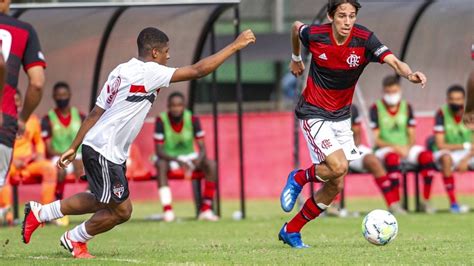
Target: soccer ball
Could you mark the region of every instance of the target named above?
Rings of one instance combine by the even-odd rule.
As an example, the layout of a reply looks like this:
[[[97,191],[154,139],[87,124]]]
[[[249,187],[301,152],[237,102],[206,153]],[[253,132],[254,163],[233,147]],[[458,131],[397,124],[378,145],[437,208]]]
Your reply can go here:
[[[383,210],[376,209],[372,211],[366,215],[362,223],[362,233],[366,240],[375,245],[385,245],[389,243],[394,240],[397,235],[398,231],[398,224],[396,219],[390,212]]]

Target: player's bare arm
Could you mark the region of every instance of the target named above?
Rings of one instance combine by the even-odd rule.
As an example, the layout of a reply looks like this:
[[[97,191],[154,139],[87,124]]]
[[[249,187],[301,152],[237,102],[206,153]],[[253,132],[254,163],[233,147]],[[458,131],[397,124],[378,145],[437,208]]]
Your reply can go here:
[[[156,153],[157,155],[160,160],[168,161],[174,161],[178,163],[181,168],[187,169],[189,166],[188,164],[180,160],[176,157],[169,155],[164,149],[164,145],[160,143],[157,143],[155,149],[156,149]]]
[[[45,78],[44,69],[42,66],[35,66],[27,69],[27,74],[29,82],[23,103],[23,108],[19,116],[18,123],[20,135],[24,130],[24,126],[26,122],[38,105],[41,99],[45,82]]]
[[[466,89],[467,87],[466,101],[465,106],[465,111],[463,116],[463,120],[465,124],[469,129],[474,130],[474,72],[473,70],[470,74],[467,84]]]
[[[361,143],[361,126],[359,125],[353,125],[351,129],[352,129],[353,133],[354,141],[356,146],[359,146]]]
[[[426,84],[427,80],[426,76],[421,72],[417,71],[413,72],[408,64],[398,59],[395,55],[391,54],[389,55],[388,55],[384,58],[384,62],[390,65],[395,71],[398,75],[408,80],[413,83],[419,83],[423,86],[421,87],[424,88]]]
[[[207,153],[204,140],[202,139],[200,139],[196,141],[198,146],[199,152],[198,156],[194,161],[193,159],[193,163],[196,167],[197,166],[201,165],[203,161],[207,158]]]
[[[295,21],[293,24],[291,31],[292,56],[292,59],[289,66],[290,70],[293,75],[298,76],[302,75],[305,69],[304,64],[301,58],[301,46],[299,36],[299,32],[300,28],[304,25],[303,23],[299,21]]]
[[[380,130],[378,129],[374,129],[373,131],[375,142],[376,147],[380,148],[387,147],[393,147],[394,145],[384,141],[384,140],[381,139],[380,134]]]
[[[445,134],[441,132],[437,132],[436,134],[435,132],[435,143],[437,147],[441,150],[448,150],[452,151],[456,150],[460,150],[464,149],[464,148],[463,144],[450,144],[445,142]]]
[[[67,151],[63,153],[57,163],[57,166],[64,169],[75,159],[77,149],[81,144],[87,132],[93,127],[103,114],[105,110],[96,105],[95,106],[82,123],[80,128],[75,138],[70,147]]]
[[[246,47],[250,44],[256,42],[256,38],[252,31],[249,29],[243,32],[230,44],[218,52],[201,60],[195,64],[179,68],[175,71],[171,79],[171,83],[176,82],[192,80],[201,78],[209,74],[214,71],[227,59],[238,51]]]

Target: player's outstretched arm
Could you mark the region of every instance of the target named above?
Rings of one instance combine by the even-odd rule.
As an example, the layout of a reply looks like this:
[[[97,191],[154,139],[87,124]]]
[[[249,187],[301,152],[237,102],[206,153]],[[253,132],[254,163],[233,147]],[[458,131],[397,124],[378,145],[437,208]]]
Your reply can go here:
[[[171,79],[171,82],[176,82],[192,80],[201,78],[216,70],[223,62],[235,53],[240,50],[246,47],[251,43],[255,43],[256,39],[252,31],[249,29],[243,32],[231,43],[221,50],[214,54],[203,59],[196,63],[192,65],[179,68],[175,71]]]
[[[301,46],[299,36],[299,32],[300,28],[305,24],[299,21],[295,21],[292,26],[291,34],[292,54],[292,59],[290,63],[290,70],[293,75],[298,76],[302,75],[304,72],[305,67],[301,57]]]
[[[391,54],[389,55],[388,55],[384,58],[384,62],[390,65],[395,71],[398,75],[405,78],[411,82],[414,83],[421,83],[423,89],[425,87],[427,80],[426,76],[421,72],[417,71],[413,72],[409,66],[409,65],[404,62],[400,61],[395,55]]]
[[[43,89],[45,83],[45,79],[44,68],[41,66],[35,66],[27,69],[27,74],[29,82],[25,95],[23,103],[23,108],[19,116],[19,128],[21,133],[24,126],[24,124],[39,104],[42,97]]]
[[[103,114],[105,110],[96,105],[95,106],[82,123],[80,128],[77,134],[70,147],[67,151],[63,153],[57,163],[57,167],[63,168],[67,167],[75,158],[77,149],[81,144],[85,136],[89,130],[93,127]]]
[[[466,100],[466,104],[465,111],[463,117],[464,122],[467,127],[472,130],[474,130],[474,72],[473,70],[470,74],[466,88],[467,89]]]

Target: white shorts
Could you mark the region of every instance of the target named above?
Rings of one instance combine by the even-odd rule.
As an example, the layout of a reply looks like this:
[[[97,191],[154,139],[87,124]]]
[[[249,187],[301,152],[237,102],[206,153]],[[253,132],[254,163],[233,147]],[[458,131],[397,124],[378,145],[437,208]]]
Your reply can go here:
[[[437,164],[439,168],[441,166],[440,165],[439,161],[442,156],[448,153],[451,157],[453,162],[452,170],[457,169],[461,161],[468,157],[470,153],[468,150],[456,150],[452,151],[446,150],[435,151],[434,156],[435,161]],[[474,170],[474,157],[472,157],[469,161],[469,167]]]
[[[0,144],[0,188],[5,185],[7,178],[7,177],[13,154],[13,149],[2,144]]]
[[[426,150],[423,146],[417,145],[415,145],[410,148],[406,160],[408,163],[417,165],[418,163],[418,158],[421,152],[425,151]],[[383,148],[378,149],[375,151],[375,155],[379,160],[384,161],[386,155],[391,152],[394,152],[394,149],[391,147],[385,147]]]
[[[74,173],[74,166],[72,163],[68,165],[69,166],[65,168],[66,172],[68,175]],[[59,161],[60,156],[54,156],[51,158],[51,162],[56,166],[57,164],[58,159]],[[75,160],[82,160],[82,153],[76,153],[76,157]]]
[[[196,152],[190,154],[184,155],[180,155],[176,158],[179,158],[177,159],[183,161],[189,165],[192,171],[195,167],[192,161],[198,158],[198,153],[194,153]],[[176,170],[180,168],[179,164],[175,161],[170,161],[169,164],[170,170]]]
[[[359,151],[361,155],[362,156],[358,159],[354,160],[350,162],[349,167],[352,171],[363,173],[367,172],[368,171],[364,168],[363,161],[366,155],[371,154],[372,154],[372,149],[362,144],[358,146]]]
[[[314,164],[318,164],[324,161],[327,156],[338,150],[342,149],[347,160],[350,161],[360,158],[360,153],[354,142],[353,135],[351,128],[351,123],[350,118],[342,121],[330,121],[322,119],[316,119],[300,120],[300,125],[305,137],[310,154],[311,159]]]

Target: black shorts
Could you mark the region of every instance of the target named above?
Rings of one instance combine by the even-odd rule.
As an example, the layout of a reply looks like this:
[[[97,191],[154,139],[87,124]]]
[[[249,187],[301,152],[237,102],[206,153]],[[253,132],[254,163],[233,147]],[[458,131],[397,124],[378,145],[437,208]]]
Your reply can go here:
[[[129,196],[128,180],[125,175],[126,171],[126,167],[125,163],[121,164],[116,164],[108,160],[89,146],[85,145],[82,145],[82,158],[86,175],[90,190],[95,196],[98,201],[104,203],[110,203],[111,197],[116,203],[120,203],[126,200]]]

